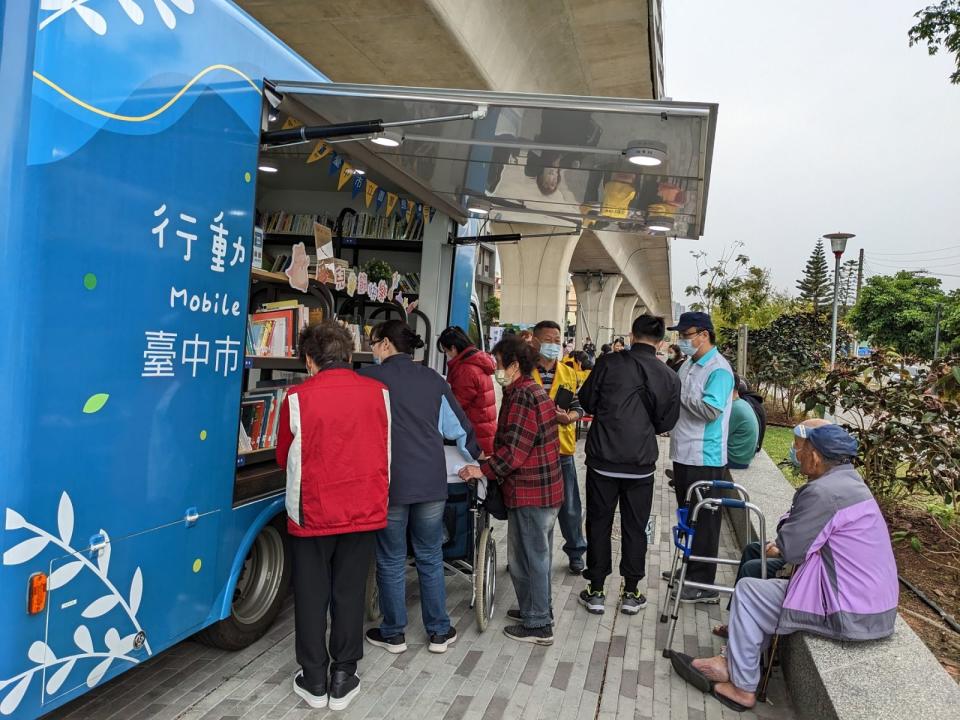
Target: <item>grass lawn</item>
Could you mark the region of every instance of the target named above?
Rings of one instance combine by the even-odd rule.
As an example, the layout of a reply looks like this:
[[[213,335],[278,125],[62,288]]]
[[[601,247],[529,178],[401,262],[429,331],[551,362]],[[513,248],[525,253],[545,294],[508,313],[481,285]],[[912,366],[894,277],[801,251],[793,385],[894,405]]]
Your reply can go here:
[[[790,483],[796,487],[804,481],[796,476],[788,469],[778,465],[788,458],[793,441],[793,435],[792,428],[768,425],[764,437],[763,448],[778,467]]]

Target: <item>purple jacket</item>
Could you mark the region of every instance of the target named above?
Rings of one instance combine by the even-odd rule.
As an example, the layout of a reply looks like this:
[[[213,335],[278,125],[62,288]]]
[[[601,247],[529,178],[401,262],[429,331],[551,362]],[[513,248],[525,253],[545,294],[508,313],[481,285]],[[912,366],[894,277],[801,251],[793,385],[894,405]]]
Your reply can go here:
[[[776,541],[784,560],[796,566],[781,612],[780,629],[791,631],[806,631],[840,640],[868,640],[890,636],[894,630],[899,592],[896,566],[888,530],[877,503],[857,472],[851,465],[839,465],[796,491],[789,514],[779,525]]]

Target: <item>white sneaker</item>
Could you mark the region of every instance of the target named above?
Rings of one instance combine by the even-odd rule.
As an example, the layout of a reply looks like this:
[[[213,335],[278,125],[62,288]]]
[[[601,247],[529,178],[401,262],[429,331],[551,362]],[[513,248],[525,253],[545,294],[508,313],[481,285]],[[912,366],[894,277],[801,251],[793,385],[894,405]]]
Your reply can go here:
[[[328,707],[328,695],[324,688],[322,694],[316,694],[320,688],[308,688],[304,682],[303,672],[301,668],[295,675],[293,681],[293,687],[295,694],[304,700],[311,708],[318,709],[323,709]]]

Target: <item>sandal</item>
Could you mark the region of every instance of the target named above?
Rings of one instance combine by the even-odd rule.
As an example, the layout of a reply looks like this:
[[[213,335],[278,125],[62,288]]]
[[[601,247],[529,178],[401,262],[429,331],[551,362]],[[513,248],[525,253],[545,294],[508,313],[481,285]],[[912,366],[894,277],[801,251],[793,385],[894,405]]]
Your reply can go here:
[[[704,693],[712,692],[714,683],[692,665],[693,658],[685,654],[672,651],[670,657],[671,663],[675,672],[683,679],[697,689]]]
[[[744,706],[732,699],[717,692],[715,688],[711,688],[710,694],[723,705],[736,712],[744,712],[752,709],[753,707]]]
[[[726,639],[729,638],[729,630],[728,625],[724,624],[720,624],[713,626],[711,633],[718,637]]]

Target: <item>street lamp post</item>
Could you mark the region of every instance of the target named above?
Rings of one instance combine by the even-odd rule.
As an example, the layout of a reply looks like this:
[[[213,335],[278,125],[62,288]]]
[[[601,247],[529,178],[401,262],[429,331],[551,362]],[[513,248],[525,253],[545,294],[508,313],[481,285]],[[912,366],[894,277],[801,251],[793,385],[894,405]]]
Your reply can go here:
[[[856,236],[851,233],[838,233],[824,234],[824,239],[828,239],[831,244],[831,249],[835,257],[835,263],[834,286],[830,354],[830,364],[831,370],[835,368],[838,322],[839,276],[841,265],[841,258],[846,247],[847,241]]]

